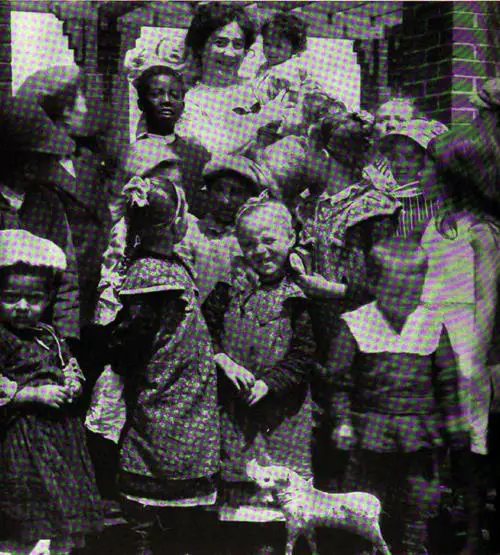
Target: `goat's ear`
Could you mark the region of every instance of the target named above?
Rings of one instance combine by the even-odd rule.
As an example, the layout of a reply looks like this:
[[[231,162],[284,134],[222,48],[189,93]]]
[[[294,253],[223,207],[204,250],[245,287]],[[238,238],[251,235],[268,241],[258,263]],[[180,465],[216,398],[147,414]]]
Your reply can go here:
[[[246,473],[249,478],[255,478],[257,471],[258,473],[259,465],[256,459],[252,459],[246,462]]]

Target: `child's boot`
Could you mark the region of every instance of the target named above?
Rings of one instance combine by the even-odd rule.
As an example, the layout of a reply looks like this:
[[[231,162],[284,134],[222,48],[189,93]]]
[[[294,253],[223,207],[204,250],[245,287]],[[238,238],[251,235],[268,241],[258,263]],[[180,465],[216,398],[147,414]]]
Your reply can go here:
[[[425,555],[428,553],[427,548],[427,522],[415,520],[411,523],[409,522],[404,525],[402,543],[402,552],[405,555]]]
[[[487,490],[486,469],[486,456],[474,454],[469,452],[465,457],[463,469],[465,473],[463,477],[464,481],[465,494],[464,496],[467,531],[467,538],[465,547],[461,551],[460,555],[480,555],[485,553],[485,547],[482,535],[482,523]]]
[[[149,507],[142,506],[136,503],[126,503],[123,507],[125,516],[129,524],[129,527],[133,537],[133,555],[153,555],[152,535],[157,519],[157,514],[155,510]]]

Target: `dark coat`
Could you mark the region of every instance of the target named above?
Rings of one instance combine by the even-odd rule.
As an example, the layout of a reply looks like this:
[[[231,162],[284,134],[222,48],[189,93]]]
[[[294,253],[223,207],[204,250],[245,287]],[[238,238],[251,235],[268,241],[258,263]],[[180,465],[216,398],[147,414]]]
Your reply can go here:
[[[80,296],[81,324],[82,328],[91,323],[93,318],[97,296],[97,288],[100,276],[102,257],[109,233],[111,220],[109,210],[110,192],[106,183],[107,177],[105,172],[104,161],[100,155],[85,147],[77,150],[77,154],[71,158],[76,172],[76,178],[61,166],[56,158],[48,165],[45,180],[53,186],[58,193],[64,206],[71,231],[78,264]]]
[[[313,355],[315,347],[305,298],[299,287],[287,278],[277,283],[267,286],[248,287],[246,283],[240,288],[238,282],[234,282],[229,303],[222,311],[224,318],[220,347],[230,358],[253,373],[257,380],[263,380],[269,388],[269,393],[253,407],[249,407],[224,375],[220,375],[219,400],[221,407],[224,471],[224,477],[229,481],[246,481],[244,462],[252,457],[267,457],[279,464],[289,466],[306,478],[311,477],[312,404],[309,389],[310,376],[314,364]],[[218,319],[210,314],[211,323]]]

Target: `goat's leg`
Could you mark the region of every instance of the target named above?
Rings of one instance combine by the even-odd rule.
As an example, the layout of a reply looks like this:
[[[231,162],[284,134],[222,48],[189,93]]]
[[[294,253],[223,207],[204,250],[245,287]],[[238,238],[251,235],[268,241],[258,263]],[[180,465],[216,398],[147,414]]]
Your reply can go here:
[[[317,543],[316,538],[316,534],[314,528],[310,528],[306,530],[305,530],[304,534],[307,540],[310,549],[311,555],[319,555],[319,552]]]
[[[286,546],[285,555],[293,555],[294,548],[299,535],[299,528],[295,524],[287,522],[286,529]]]

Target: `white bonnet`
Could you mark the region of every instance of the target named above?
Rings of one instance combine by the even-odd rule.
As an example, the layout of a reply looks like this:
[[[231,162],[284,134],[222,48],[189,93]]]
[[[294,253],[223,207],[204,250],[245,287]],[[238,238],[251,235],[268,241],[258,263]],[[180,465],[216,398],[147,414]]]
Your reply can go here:
[[[20,264],[24,264],[36,268],[43,268],[52,269],[56,271],[64,271],[67,266],[66,256],[61,248],[51,241],[35,235],[27,231],[18,229],[9,229],[5,230],[0,230],[0,268],[7,268]]]

